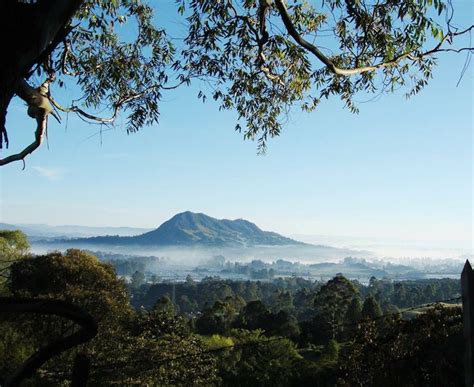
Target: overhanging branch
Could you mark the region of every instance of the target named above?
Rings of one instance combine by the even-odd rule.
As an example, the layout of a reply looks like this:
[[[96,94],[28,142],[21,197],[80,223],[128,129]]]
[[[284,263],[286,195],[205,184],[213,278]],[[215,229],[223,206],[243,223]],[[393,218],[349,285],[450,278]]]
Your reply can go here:
[[[171,86],[153,85],[140,92],[132,93],[117,100],[114,104],[112,115],[108,117],[103,117],[89,113],[76,105],[65,107],[58,103],[53,97],[49,96],[49,102],[58,110],[65,113],[76,113],[83,119],[102,124],[113,124],[115,121],[120,111],[124,106],[126,104],[144,96],[148,93],[156,89],[165,90],[170,90],[178,88],[182,84],[187,82],[187,79],[183,79],[176,84]]]
[[[1,159],[0,160],[0,166],[6,165],[15,161],[20,161],[37,149],[41,144],[47,129],[48,116],[53,110],[49,101],[48,95],[49,91],[49,83],[52,79],[49,79],[42,84],[37,90],[31,86],[23,79],[17,83],[16,94],[28,104],[28,115],[36,120],[37,124],[34,141],[20,152]]]
[[[266,61],[266,57],[264,51],[265,46],[269,39],[269,35],[266,24],[267,14],[270,8],[271,1],[267,0],[259,0],[258,13],[258,21],[259,25],[258,29],[254,27],[247,16],[239,15],[233,4],[229,3],[230,8],[234,14],[234,18],[241,20],[245,23],[254,36],[254,39],[258,47],[256,62],[256,64],[262,73],[270,80],[284,86],[283,78],[278,74],[274,74],[269,67],[265,65]]]
[[[401,61],[405,59],[409,59],[414,61],[419,60],[426,56],[432,55],[438,52],[451,51],[451,49],[441,49],[442,45],[449,39],[455,36],[470,32],[474,27],[474,25],[460,32],[444,35],[440,42],[432,49],[418,54],[412,51],[401,54],[391,60],[378,63],[370,66],[366,66],[347,69],[338,67],[316,46],[309,42],[300,35],[293,23],[283,0],[275,0],[275,4],[284,25],[289,35],[302,47],[314,55],[333,73],[337,75],[350,76],[378,70],[378,69],[395,66]],[[473,52],[474,48],[470,47],[465,49]],[[460,53],[464,49],[455,51]]]
[[[54,107],[61,111],[65,113],[75,113],[79,115],[79,116],[88,120],[103,124],[112,124],[116,119],[120,110],[125,104],[141,97],[153,89],[158,87],[154,86],[145,90],[145,91],[136,93],[120,99],[115,103],[112,115],[109,117],[103,117],[97,116],[87,112],[79,107],[75,105],[69,107],[65,107],[61,105],[50,96],[49,100]]]
[[[64,113],[76,113],[83,119],[88,122],[93,122],[103,124],[113,124],[115,121],[120,111],[126,104],[144,96],[155,89],[170,90],[174,89],[187,82],[187,79],[181,79],[177,84],[169,86],[157,85],[151,86],[140,92],[136,92],[118,99],[114,104],[112,115],[108,117],[102,117],[89,113],[78,106],[74,105],[67,107],[60,105],[49,93],[49,85],[54,79],[54,73],[38,88],[36,89],[31,86],[23,79],[18,83],[16,90],[16,94],[28,104],[28,115],[36,120],[37,124],[34,141],[22,150],[22,151],[4,158],[0,160],[0,166],[6,165],[13,162],[23,160],[40,146],[47,131],[48,115],[51,114],[59,120],[59,117],[55,115],[53,107]],[[0,132],[3,137],[6,144],[8,144],[8,138],[5,130]]]
[[[0,313],[29,313],[47,315],[53,315],[65,318],[71,320],[80,326],[79,330],[71,335],[54,341],[41,348],[26,360],[24,364],[12,375],[5,381],[5,387],[19,386],[22,380],[32,376],[43,364],[53,357],[71,348],[88,341],[97,335],[97,325],[93,318],[86,312],[77,306],[63,301],[57,300],[0,297]]]

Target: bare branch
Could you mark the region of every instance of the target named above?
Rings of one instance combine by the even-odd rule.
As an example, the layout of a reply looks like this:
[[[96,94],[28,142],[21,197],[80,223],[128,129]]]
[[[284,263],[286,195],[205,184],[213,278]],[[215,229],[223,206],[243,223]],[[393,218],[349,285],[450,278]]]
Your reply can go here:
[[[25,157],[37,149],[41,144],[47,129],[48,114],[52,112],[52,108],[49,102],[48,95],[50,78],[46,81],[37,89],[31,87],[23,78],[18,84],[16,90],[17,95],[28,104],[28,115],[36,120],[37,124],[34,141],[20,152],[9,156],[0,160],[0,166],[2,166],[17,161],[24,160]]]
[[[75,113],[79,115],[84,118],[100,123],[105,124],[110,124],[114,122],[116,118],[119,109],[118,105],[114,110],[114,113],[109,117],[101,117],[91,114],[87,112],[75,105],[68,107],[64,107],[57,102],[53,97],[50,97],[50,100],[53,106],[59,110],[66,113]]]
[[[158,87],[159,86],[152,86],[144,91],[127,96],[120,99],[115,103],[112,115],[109,117],[102,117],[94,115],[85,111],[79,107],[75,105],[68,107],[64,107],[61,105],[50,96],[49,99],[53,106],[59,110],[66,113],[75,113],[82,117],[87,119],[93,121],[104,124],[112,124],[116,119],[120,110],[125,104],[141,97],[150,91]],[[177,85],[173,87],[179,87]]]
[[[44,117],[44,119],[37,119],[37,128],[35,132],[35,140],[31,144],[26,147],[20,152],[16,154],[11,155],[0,160],[0,166],[2,166],[16,161],[20,161],[37,149],[41,145],[43,138],[47,125],[47,117]]]
[[[65,40],[64,43],[64,49],[61,56],[61,70],[63,74],[74,77],[78,76],[80,74],[77,72],[70,72],[67,68],[67,63],[69,55],[71,55],[71,47],[70,42]]]
[[[270,69],[262,64],[260,67],[260,69],[265,75],[268,79],[274,82],[276,82],[283,86],[285,85],[285,84],[281,78],[281,76],[277,74],[273,74]]]
[[[54,98],[50,96],[49,100],[54,107],[63,112],[68,113],[75,113],[84,118],[88,120],[103,124],[112,124],[116,119],[121,109],[125,104],[141,97],[145,95],[149,92],[156,89],[169,90],[176,89],[182,84],[187,82],[187,79],[183,79],[175,85],[169,86],[164,86],[158,85],[152,86],[141,92],[135,93],[125,97],[123,97],[117,101],[114,105],[113,114],[109,117],[101,117],[87,112],[76,105],[73,105],[69,107],[65,107],[59,104]]]
[[[141,92],[129,95],[118,100],[114,105],[113,114],[109,117],[100,117],[87,112],[79,107],[75,105],[68,107],[64,107],[57,102],[49,93],[49,85],[54,79],[54,75],[51,75],[40,87],[36,89],[32,87],[24,80],[19,83],[16,91],[18,96],[28,104],[28,115],[37,120],[37,127],[35,133],[35,140],[20,152],[16,154],[11,155],[0,160],[0,166],[6,165],[15,161],[20,161],[37,149],[42,144],[43,138],[47,131],[48,114],[52,114],[60,122],[59,116],[54,112],[53,107],[65,113],[75,113],[87,120],[103,124],[113,124],[115,121],[121,109],[125,104],[141,97],[153,90],[159,88],[167,90],[175,89],[187,81],[185,78],[173,86],[152,86]],[[8,145],[8,138],[5,131],[0,131],[4,138]]]

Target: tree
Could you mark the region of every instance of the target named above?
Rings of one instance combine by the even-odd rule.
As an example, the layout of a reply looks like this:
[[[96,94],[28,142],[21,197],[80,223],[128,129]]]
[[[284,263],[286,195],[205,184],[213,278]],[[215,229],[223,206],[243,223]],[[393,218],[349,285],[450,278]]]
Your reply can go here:
[[[273,337],[269,338],[262,335],[261,331],[234,330],[231,333],[232,340],[235,344],[234,348],[222,353],[222,361],[218,362],[220,375],[223,380],[223,385],[230,386],[288,386],[293,376],[295,363],[301,360],[301,356],[298,353],[293,343],[287,339]]]
[[[335,339],[337,334],[343,330],[344,317],[346,316],[349,306],[354,298],[358,297],[358,292],[353,283],[342,275],[338,275],[321,287],[316,296],[314,303],[316,311],[315,323],[330,334],[330,338]]]
[[[381,316],[382,315],[382,311],[378,303],[377,302],[374,297],[370,296],[368,296],[365,300],[362,309],[361,313],[361,317],[364,319],[375,319]]]
[[[345,318],[345,322],[349,324],[356,324],[361,318],[362,305],[359,297],[354,297],[348,307]]]
[[[58,252],[45,255],[22,259],[12,265],[9,281],[9,290],[14,296],[21,297],[51,298],[66,301],[82,307],[93,315],[99,322],[112,320],[117,321],[128,316],[132,312],[128,300],[128,295],[124,283],[116,277],[113,267],[109,264],[102,263],[94,256],[83,251],[75,249],[71,249],[62,254]]]
[[[392,295],[392,303],[395,305],[402,307],[407,307],[412,306],[411,300],[410,299],[406,288],[404,284],[400,282],[397,282],[394,286],[394,291]]]
[[[187,386],[194,385],[211,386],[218,384],[216,359],[208,352],[205,344],[198,336],[186,336],[166,335],[158,338],[144,334],[137,336],[122,334],[104,342],[103,346],[94,359],[97,366],[92,369],[90,381],[90,385],[138,385],[161,386]]]
[[[18,364],[10,363],[11,367],[6,374],[11,376],[4,385],[18,385],[23,378],[29,377],[51,357],[60,355],[60,360],[56,360],[57,367],[67,374],[77,352],[66,350],[90,340],[99,333],[88,348],[94,350],[101,347],[104,337],[109,337],[121,329],[121,325],[129,321],[132,312],[125,287],[122,281],[118,280],[111,265],[100,263],[96,257],[78,250],[72,249],[63,254],[55,253],[33,257],[27,257],[15,262],[11,265],[8,281],[8,290],[14,297],[0,300],[1,309],[6,312],[31,313],[33,317],[5,315],[6,328],[13,331],[19,340],[15,348],[41,348],[34,353],[18,368]],[[0,357],[5,358],[3,352]]]
[[[135,271],[132,275],[131,280],[131,286],[134,288],[140,288],[145,282],[145,275],[143,272],[139,271]]]
[[[164,313],[165,314],[171,315],[175,315],[176,311],[175,306],[171,300],[168,296],[163,296],[157,300],[153,307],[153,310]]]
[[[186,285],[190,286],[194,286],[195,284],[195,282],[190,274],[188,274],[185,279],[185,281]]]
[[[246,328],[250,330],[261,329],[265,329],[270,324],[271,313],[268,309],[259,299],[255,301],[250,301],[242,310],[239,316],[239,325]]]
[[[4,230],[0,230],[0,258],[15,258],[27,255],[30,247],[28,240],[25,234],[18,230],[12,231]]]
[[[360,297],[356,296],[351,301],[348,307],[344,319],[344,323],[348,325],[344,329],[344,336],[345,338],[353,336],[357,328],[357,324],[360,322],[361,318],[362,305],[361,302]]]
[[[325,356],[327,360],[332,361],[337,361],[339,355],[340,347],[337,341],[333,339],[331,339],[328,343],[325,349]]]
[[[236,312],[233,306],[228,302],[216,301],[212,308],[205,309],[202,315],[196,320],[196,328],[199,333],[207,335],[216,333],[221,334],[228,333],[235,318]]]
[[[161,308],[159,303],[151,311],[141,310],[140,311],[133,330],[136,335],[145,335],[152,338],[158,339],[168,335],[172,335],[184,337],[189,335],[190,329],[189,321],[182,316],[175,313],[174,309]]]
[[[281,310],[288,311],[286,312],[294,310],[293,299],[292,293],[279,290],[278,291],[274,291],[271,296],[271,300],[270,302],[271,308],[273,312],[277,312]]]
[[[29,243],[25,234],[18,230],[14,231],[1,230],[0,233],[0,293],[2,290],[2,285],[8,276],[8,272],[11,265],[18,260],[28,255],[29,251]]]
[[[381,385],[385,383],[396,386],[415,385],[462,385],[463,365],[463,341],[461,311],[457,308],[441,308],[434,308],[412,320],[406,321],[398,318],[386,319],[383,326],[373,321],[368,321],[361,324],[353,344],[348,351],[344,353],[340,362],[340,378],[337,384],[343,386],[366,385]]]
[[[473,47],[454,45],[464,36],[468,35],[474,27],[458,28],[453,24],[451,2],[439,0],[393,0],[374,4],[368,1],[330,0],[314,5],[304,1],[287,2],[283,0],[225,0],[217,2],[206,0],[177,0],[177,10],[187,22],[187,34],[182,43],[175,45],[164,29],[154,25],[154,8],[139,0],[5,0],[0,21],[0,33],[9,37],[3,47],[3,59],[0,65],[0,143],[8,148],[9,141],[6,123],[7,109],[13,96],[17,95],[28,104],[28,115],[36,120],[34,141],[19,152],[0,159],[0,166],[23,159],[40,146],[46,131],[49,115],[59,117],[55,110],[76,113],[86,120],[112,125],[121,110],[127,112],[127,130],[133,132],[159,119],[159,102],[164,92],[197,79],[211,82],[211,97],[217,101],[222,109],[235,109],[238,114],[237,130],[245,132],[245,138],[258,139],[260,150],[264,149],[268,138],[279,135],[285,114],[292,105],[299,103],[304,111],[313,111],[323,99],[338,95],[352,112],[358,111],[352,98],[359,92],[390,92],[409,83],[415,86],[406,95],[414,95],[427,84],[438,54],[445,52],[472,52]],[[66,84],[75,84],[83,93],[81,107],[74,104],[64,107],[52,97],[54,87]],[[132,18],[137,28],[135,36],[123,39],[119,26]],[[331,51],[321,48],[318,35],[322,30],[332,35]],[[87,111],[108,108],[111,117],[98,117]],[[201,90],[198,96],[204,101],[208,98],[208,90]],[[32,74],[37,74],[41,86],[33,85]]]
[[[205,352],[206,346],[197,336],[189,335],[188,320],[176,315],[171,300],[163,298],[151,312],[141,311],[137,313],[132,310],[124,282],[117,278],[111,265],[103,263],[93,256],[78,250],[68,250],[65,254],[57,253],[22,259],[12,265],[9,281],[10,291],[16,296],[34,296],[43,302],[74,303],[77,311],[83,309],[89,312],[98,323],[98,334],[94,339],[80,347],[80,351],[87,354],[91,363],[90,380],[91,385],[115,384],[158,385],[188,385],[192,384],[215,385],[217,368],[213,358]],[[69,332],[77,332],[77,327],[62,318],[32,318],[24,319],[16,317],[6,321],[8,330],[1,325],[0,338],[11,346],[0,345],[0,365],[0,370],[8,374],[24,359],[27,352],[39,347],[45,348],[45,344],[64,336]],[[46,363],[43,371],[31,385],[63,385],[69,377],[70,366],[78,349],[73,349],[63,353],[52,362]],[[0,374],[0,379],[6,374]]]
[[[281,310],[281,311],[270,316],[269,330],[269,334],[276,336],[281,336],[289,338],[293,340],[297,339],[300,334],[300,329],[297,321],[295,317],[289,314],[285,311]]]

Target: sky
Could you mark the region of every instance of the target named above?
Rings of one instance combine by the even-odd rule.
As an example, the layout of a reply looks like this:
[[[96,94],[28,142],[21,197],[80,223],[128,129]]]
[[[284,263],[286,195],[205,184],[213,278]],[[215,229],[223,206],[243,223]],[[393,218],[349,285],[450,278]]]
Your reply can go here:
[[[98,126],[88,125],[70,115],[61,125],[50,119],[48,142],[27,159],[25,170],[20,162],[0,168],[0,222],[23,223],[70,224],[100,226],[156,227],[176,213],[189,210],[220,218],[245,218],[265,229],[288,235],[304,235],[317,243],[317,236],[341,236],[389,241],[420,241],[425,244],[457,246],[467,252],[472,251],[473,165],[473,88],[474,76],[472,64],[457,87],[466,56],[449,54],[441,57],[433,79],[424,91],[407,101],[400,92],[360,104],[360,114],[353,115],[336,99],[324,101],[318,110],[309,114],[293,110],[280,137],[271,140],[266,155],[257,155],[257,143],[245,140],[234,129],[236,113],[219,111],[213,102],[202,103],[196,99],[197,88],[183,88],[166,95],[162,101],[160,123],[128,136],[122,124],[101,134]],[[7,122],[14,151],[33,140],[34,122],[25,115],[25,107],[21,101],[15,99],[10,106]],[[472,23],[473,2],[457,2],[459,22]],[[360,100],[368,100],[372,97],[361,95]]]

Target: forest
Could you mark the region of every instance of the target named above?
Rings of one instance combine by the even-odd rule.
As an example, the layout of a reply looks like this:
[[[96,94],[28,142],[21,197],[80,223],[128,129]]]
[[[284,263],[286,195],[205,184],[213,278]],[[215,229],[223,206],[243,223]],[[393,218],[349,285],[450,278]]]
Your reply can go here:
[[[123,385],[224,385],[228,386],[375,385],[382,383],[393,385],[461,385],[463,378],[463,341],[460,303],[460,281],[451,279],[423,280],[399,282],[373,278],[367,286],[349,280],[341,274],[324,283],[295,277],[274,279],[270,281],[231,281],[213,277],[197,282],[190,276],[182,283],[128,284],[118,278],[113,267],[87,252],[75,249],[35,256],[29,253],[27,239],[21,232],[3,231],[0,238],[1,257],[11,257],[1,261],[2,278],[1,295],[72,302],[87,311],[97,323],[97,335],[90,341],[65,351],[52,358],[31,375],[25,385],[59,385],[70,382],[79,359],[88,359],[88,385],[118,384]],[[78,332],[79,326],[64,317],[6,313],[1,315],[0,344],[0,376],[3,384],[39,348]]]

